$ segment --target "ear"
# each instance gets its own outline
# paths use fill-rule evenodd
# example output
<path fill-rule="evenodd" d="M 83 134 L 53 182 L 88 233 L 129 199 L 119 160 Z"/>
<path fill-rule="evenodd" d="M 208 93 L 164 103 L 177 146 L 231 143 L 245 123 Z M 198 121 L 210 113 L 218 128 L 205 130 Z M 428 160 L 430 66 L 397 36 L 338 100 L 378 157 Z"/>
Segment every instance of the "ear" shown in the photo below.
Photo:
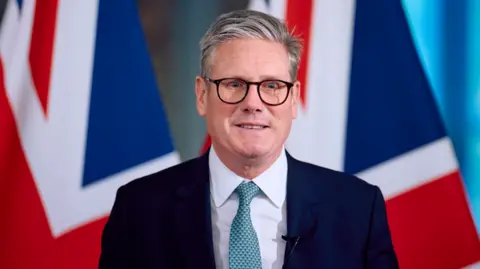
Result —
<path fill-rule="evenodd" d="M 292 111 L 292 118 L 295 119 L 296 119 L 298 111 L 298 104 L 299 106 L 300 97 L 301 83 L 298 81 L 296 81 L 293 86 L 292 89 L 291 107 Z"/>
<path fill-rule="evenodd" d="M 195 81 L 195 85 L 196 101 L 197 110 L 200 116 L 205 116 L 206 112 L 207 104 L 207 86 L 204 79 L 202 77 L 198 76 L 197 76 Z"/>

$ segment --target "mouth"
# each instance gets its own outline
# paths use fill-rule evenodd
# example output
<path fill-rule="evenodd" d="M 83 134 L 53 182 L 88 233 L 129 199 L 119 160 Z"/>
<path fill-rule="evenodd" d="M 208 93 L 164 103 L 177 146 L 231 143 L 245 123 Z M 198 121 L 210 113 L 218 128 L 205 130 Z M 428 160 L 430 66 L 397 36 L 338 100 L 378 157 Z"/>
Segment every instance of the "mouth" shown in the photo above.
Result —
<path fill-rule="evenodd" d="M 243 129 L 252 130 L 261 130 L 269 128 L 270 127 L 266 125 L 250 124 L 236 124 L 235 126 Z"/>

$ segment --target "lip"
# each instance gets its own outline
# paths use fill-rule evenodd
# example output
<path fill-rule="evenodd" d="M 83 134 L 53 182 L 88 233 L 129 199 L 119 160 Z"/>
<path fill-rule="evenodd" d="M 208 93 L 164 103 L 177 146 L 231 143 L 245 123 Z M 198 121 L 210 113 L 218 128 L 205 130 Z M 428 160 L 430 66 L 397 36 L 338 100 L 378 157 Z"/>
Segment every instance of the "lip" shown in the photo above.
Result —
<path fill-rule="evenodd" d="M 235 126 L 246 125 L 256 126 L 269 127 L 269 125 L 265 123 L 261 122 L 239 122 L 234 124 Z"/>
<path fill-rule="evenodd" d="M 243 130 L 252 131 L 261 131 L 269 128 L 268 124 L 261 123 L 255 122 L 243 122 L 235 124 L 234 125 L 234 126 Z M 240 126 L 245 125 L 257 127 L 264 127 L 262 128 L 243 128 Z"/>

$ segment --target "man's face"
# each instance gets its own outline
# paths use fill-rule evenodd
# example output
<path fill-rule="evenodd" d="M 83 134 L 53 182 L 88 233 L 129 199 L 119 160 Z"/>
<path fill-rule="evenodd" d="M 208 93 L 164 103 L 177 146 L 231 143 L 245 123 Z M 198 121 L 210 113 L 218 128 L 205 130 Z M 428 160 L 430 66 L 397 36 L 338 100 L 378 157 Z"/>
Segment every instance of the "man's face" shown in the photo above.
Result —
<path fill-rule="evenodd" d="M 205 116 L 208 130 L 216 151 L 225 151 L 248 158 L 255 158 L 278 153 L 287 138 L 291 128 L 292 120 L 296 118 L 297 110 L 297 102 L 299 94 L 299 81 L 294 84 L 287 99 L 283 104 L 276 106 L 271 106 L 263 103 L 258 94 L 256 85 L 250 85 L 247 95 L 243 101 L 237 104 L 227 104 L 221 101 L 217 95 L 215 84 L 197 76 L 196 81 L 197 108 L 200 116 Z M 210 71 L 209 78 L 215 80 L 225 78 L 239 78 L 248 81 L 257 82 L 269 79 L 276 79 L 290 82 L 288 53 L 282 44 L 269 41 L 249 39 L 240 39 L 219 45 L 215 50 L 210 62 Z M 251 126 L 264 126 L 260 128 L 251 128 Z"/>

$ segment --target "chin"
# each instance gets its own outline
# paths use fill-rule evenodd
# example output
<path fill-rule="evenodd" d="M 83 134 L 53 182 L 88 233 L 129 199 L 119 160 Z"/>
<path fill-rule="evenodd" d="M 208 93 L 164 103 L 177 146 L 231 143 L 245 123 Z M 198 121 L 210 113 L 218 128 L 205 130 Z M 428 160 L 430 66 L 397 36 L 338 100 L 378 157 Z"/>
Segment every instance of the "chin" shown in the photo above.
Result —
<path fill-rule="evenodd" d="M 269 148 L 265 145 L 257 144 L 253 145 L 245 144 L 241 144 L 237 146 L 238 152 L 245 157 L 250 159 L 254 159 L 265 155 L 269 153 L 270 152 Z"/>

